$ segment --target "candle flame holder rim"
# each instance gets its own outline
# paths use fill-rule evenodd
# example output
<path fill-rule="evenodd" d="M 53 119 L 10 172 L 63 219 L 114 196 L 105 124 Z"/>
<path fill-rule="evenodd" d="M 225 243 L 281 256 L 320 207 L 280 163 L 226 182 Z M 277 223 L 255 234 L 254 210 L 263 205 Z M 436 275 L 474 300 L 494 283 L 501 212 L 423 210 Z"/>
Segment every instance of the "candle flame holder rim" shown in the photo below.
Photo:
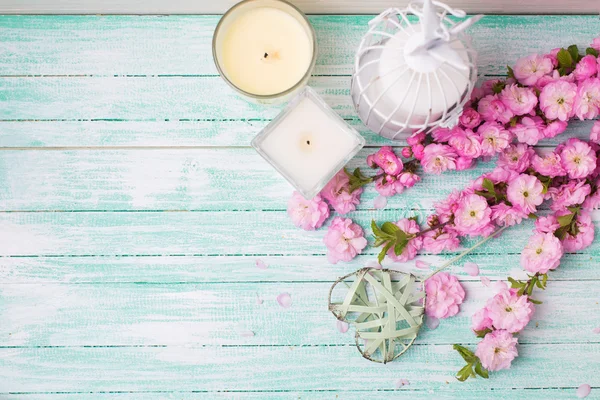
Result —
<path fill-rule="evenodd" d="M 305 14 L 296 6 L 285 0 L 243 0 L 233 6 L 223 14 L 213 32 L 212 49 L 213 60 L 216 68 L 219 74 L 224 81 L 237 92 L 246 97 L 260 102 L 262 101 L 266 102 L 284 97 L 304 86 L 310 77 L 315 66 L 318 54 L 317 47 L 316 33 L 312 25 Z M 280 3 L 288 7 L 293 11 L 297 13 L 306 24 L 308 28 L 308 32 L 312 46 L 312 57 L 305 73 L 296 83 L 289 88 L 281 92 L 265 95 L 261 95 L 248 92 L 242 89 L 230 80 L 222 67 L 221 67 L 217 53 L 217 45 L 218 35 L 223 26 L 224 21 L 234 12 L 240 8 L 252 3 L 264 2 L 265 1 L 276 3 Z"/>

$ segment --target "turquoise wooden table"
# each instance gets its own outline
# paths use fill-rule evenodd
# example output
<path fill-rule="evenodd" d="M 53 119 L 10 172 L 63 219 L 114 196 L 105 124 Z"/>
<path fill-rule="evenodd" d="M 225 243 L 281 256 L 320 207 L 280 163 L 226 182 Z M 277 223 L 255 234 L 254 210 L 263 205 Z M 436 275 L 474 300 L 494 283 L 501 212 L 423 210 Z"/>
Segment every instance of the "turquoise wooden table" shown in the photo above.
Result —
<path fill-rule="evenodd" d="M 492 379 L 459 383 L 453 377 L 463 362 L 450 346 L 457 342 L 473 346 L 477 341 L 470 331 L 470 315 L 491 295 L 479 280 L 454 267 L 469 294 L 460 314 L 432 330 L 424 329 L 415 346 L 399 360 L 386 366 L 363 360 L 354 347 L 353 332 L 341 334 L 327 308 L 327 290 L 335 279 L 374 260 L 377 249 L 372 248 L 349 264 L 328 265 L 321 231 L 308 233 L 293 227 L 285 212 L 291 187 L 249 147 L 250 139 L 278 113 L 278 108 L 252 105 L 237 97 L 216 74 L 211 55 L 211 36 L 220 16 L 3 16 L 0 25 L 0 399 L 215 399 L 228 398 L 377 399 L 516 398 L 539 399 L 574 398 L 577 386 L 588 382 L 593 388 L 590 398 L 600 398 L 600 336 L 592 331 L 600 325 L 600 240 L 582 253 L 569 254 L 553 275 L 532 323 L 520 337 L 519 357 L 511 370 L 494 374 Z M 585 47 L 600 31 L 598 16 L 488 16 L 472 29 L 482 77 L 504 75 L 506 65 L 527 54 L 575 43 Z M 363 132 L 369 145 L 350 164 L 364 166 L 365 155 L 386 142 L 368 131 L 357 121 L 348 95 L 353 54 L 371 16 L 311 16 L 318 38 L 320 54 L 311 84 L 338 113 Z M 390 200 L 385 210 L 374 210 L 375 191 L 366 190 L 360 209 L 350 215 L 365 228 L 372 218 L 379 221 L 428 212 L 434 202 L 493 166 L 493 161 L 466 172 L 426 177 L 419 186 Z M 482 276 L 502 280 L 519 266 L 519 254 L 533 226 L 528 221 L 478 250 L 467 259 L 479 264 Z M 290 292 L 294 304 L 288 309 L 280 308 L 275 299 L 281 292 Z M 568 134 L 586 138 L 590 123 L 574 123 Z M 425 261 L 436 265 L 447 256 L 423 256 Z M 393 267 L 413 271 L 414 262 Z M 399 379 L 407 379 L 410 384 L 396 388 Z M 257 259 L 268 265 L 267 269 L 256 268 Z"/>

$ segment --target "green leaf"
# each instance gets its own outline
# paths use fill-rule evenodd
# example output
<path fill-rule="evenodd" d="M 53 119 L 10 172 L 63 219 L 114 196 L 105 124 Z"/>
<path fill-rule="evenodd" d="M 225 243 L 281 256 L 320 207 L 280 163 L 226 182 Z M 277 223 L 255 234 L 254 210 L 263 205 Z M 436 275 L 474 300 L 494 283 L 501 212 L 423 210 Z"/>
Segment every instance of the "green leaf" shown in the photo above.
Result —
<path fill-rule="evenodd" d="M 495 189 L 494 183 L 488 178 L 484 178 L 482 185 L 487 191 L 495 195 L 496 192 Z"/>
<path fill-rule="evenodd" d="M 487 370 L 482 366 L 480 361 L 478 360 L 475 365 L 475 373 L 485 379 L 487 379 L 489 378 L 489 374 Z"/>
<path fill-rule="evenodd" d="M 557 217 L 557 220 L 560 226 L 561 227 L 565 227 L 570 225 L 573 219 L 574 215 L 575 214 L 571 213 L 569 214 Z"/>
<path fill-rule="evenodd" d="M 529 219 L 537 220 L 539 218 L 536 214 L 532 213 L 531 212 L 528 216 Z"/>
<path fill-rule="evenodd" d="M 591 55 L 595 57 L 598 57 L 599 53 L 598 50 L 597 50 L 593 48 L 590 47 L 586 48 L 586 55 Z"/>
<path fill-rule="evenodd" d="M 476 358 L 473 352 L 466 348 L 460 345 L 456 344 L 453 344 L 453 349 L 457 351 L 466 362 L 469 363 L 473 362 Z"/>
<path fill-rule="evenodd" d="M 544 303 L 541 301 L 536 300 L 530 297 L 528 297 L 528 301 L 532 303 L 537 305 L 542 304 Z"/>
<path fill-rule="evenodd" d="M 563 68 L 563 72 L 561 72 L 561 75 L 566 72 L 565 69 L 567 68 L 571 68 L 571 67 L 573 63 L 573 58 L 569 51 L 565 50 L 566 49 L 561 49 L 557 54 L 557 59 L 559 63 L 559 66 Z"/>
<path fill-rule="evenodd" d="M 394 252 L 396 256 L 400 256 L 404 250 L 407 244 L 408 244 L 408 240 L 404 240 L 406 241 L 397 241 L 395 245 L 394 246 Z"/>
<path fill-rule="evenodd" d="M 456 379 L 462 382 L 466 381 L 468 378 L 474 375 L 472 369 L 472 365 L 471 363 L 467 363 L 464 367 L 460 369 L 456 375 Z"/>
<path fill-rule="evenodd" d="M 381 227 L 381 230 L 386 233 L 386 234 L 395 236 L 396 232 L 400 230 L 400 228 L 396 225 L 390 222 L 384 222 Z"/>
<path fill-rule="evenodd" d="M 379 238 L 381 237 L 377 238 L 376 237 L 375 243 L 374 241 L 373 247 L 378 247 L 387 242 L 388 240 L 384 238 Z"/>
<path fill-rule="evenodd" d="M 488 333 L 492 332 L 492 330 L 488 328 L 485 328 L 487 329 L 476 331 L 475 332 L 476 336 L 479 338 L 484 338 L 487 334 Z"/>
<path fill-rule="evenodd" d="M 378 238 L 378 237 L 382 237 L 384 236 L 384 232 L 378 227 L 374 220 L 372 220 L 371 224 L 371 228 L 375 237 Z"/>
<path fill-rule="evenodd" d="M 504 81 L 498 81 L 492 85 L 492 90 L 494 94 L 498 94 L 501 93 L 504 88 L 505 88 L 506 84 Z"/>
<path fill-rule="evenodd" d="M 568 47 L 568 51 L 574 61 L 574 62 L 578 62 L 580 58 L 579 53 L 579 51 L 577 45 L 572 45 Z"/>
<path fill-rule="evenodd" d="M 511 284 L 511 288 L 522 288 L 526 286 L 526 283 L 519 281 L 518 281 L 511 277 L 508 277 L 508 280 Z"/>
<path fill-rule="evenodd" d="M 515 77 L 513 69 L 509 66 L 507 66 L 507 70 L 508 72 L 507 74 L 509 78 L 511 78 L 515 79 Z"/>
<path fill-rule="evenodd" d="M 547 273 L 542 275 L 542 283 L 544 287 L 544 289 L 547 285 L 548 277 Z"/>
<path fill-rule="evenodd" d="M 539 279 L 536 278 L 534 281 L 536 286 L 541 289 L 543 290 L 545 289 L 542 283 Z"/>
<path fill-rule="evenodd" d="M 578 214 L 580 210 L 580 206 L 570 206 L 566 208 L 574 214 Z"/>
<path fill-rule="evenodd" d="M 476 190 L 474 193 L 483 197 L 493 199 L 497 197 L 494 194 L 487 192 Z"/>
<path fill-rule="evenodd" d="M 383 248 L 379 254 L 378 256 L 378 260 L 379 264 L 381 264 L 385 257 L 389 249 L 391 248 L 394 243 L 393 241 L 389 241 Z"/>

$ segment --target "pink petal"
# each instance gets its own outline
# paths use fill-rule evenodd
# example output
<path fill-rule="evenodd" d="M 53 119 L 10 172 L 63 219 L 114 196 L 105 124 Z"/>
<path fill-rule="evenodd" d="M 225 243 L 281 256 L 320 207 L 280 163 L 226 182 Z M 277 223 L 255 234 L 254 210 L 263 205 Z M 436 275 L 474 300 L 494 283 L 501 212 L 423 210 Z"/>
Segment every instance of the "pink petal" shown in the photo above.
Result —
<path fill-rule="evenodd" d="M 395 382 L 395 386 L 397 390 L 398 389 L 402 387 L 410 384 L 408 380 L 406 379 L 399 379 Z"/>
<path fill-rule="evenodd" d="M 281 294 L 277 296 L 277 301 L 281 307 L 285 308 L 289 308 L 292 304 L 292 300 L 290 294 L 288 293 L 281 293 Z"/>
<path fill-rule="evenodd" d="M 588 396 L 590 394 L 591 390 L 591 386 L 588 384 L 583 384 L 579 386 L 576 392 L 576 394 L 578 398 L 584 398 Z"/>
<path fill-rule="evenodd" d="M 416 268 L 426 270 L 428 270 L 430 266 L 430 264 L 420 260 L 417 260 L 415 263 Z"/>
<path fill-rule="evenodd" d="M 465 262 L 463 269 L 468 275 L 473 276 L 478 276 L 479 274 L 479 268 L 477 264 L 472 262 L 467 262 L 466 264 Z"/>
<path fill-rule="evenodd" d="M 480 279 L 483 285 L 487 287 L 489 287 L 491 282 L 489 278 L 485 277 L 480 277 Z"/>
<path fill-rule="evenodd" d="M 436 329 L 439 325 L 440 321 L 438 318 L 428 316 L 427 318 L 426 316 L 426 324 L 428 328 L 432 330 Z"/>
<path fill-rule="evenodd" d="M 239 332 L 239 333 L 241 337 L 251 337 L 255 336 L 255 333 L 253 331 L 247 330 L 243 330 Z"/>
<path fill-rule="evenodd" d="M 346 333 L 347 332 L 349 328 L 349 324 L 346 322 L 338 320 L 336 324 L 337 326 L 338 331 L 342 333 Z"/>
<path fill-rule="evenodd" d="M 260 259 L 256 259 L 256 260 L 255 264 L 257 268 L 262 269 L 264 270 L 268 268 L 268 266 L 265 262 Z"/>
<path fill-rule="evenodd" d="M 377 209 L 382 209 L 386 207 L 387 203 L 387 197 L 383 196 L 378 196 L 374 201 L 374 208 Z"/>
<path fill-rule="evenodd" d="M 600 327 L 595 328 L 593 329 L 593 333 L 598 334 L 600 334 Z"/>
<path fill-rule="evenodd" d="M 380 265 L 377 261 L 369 261 L 366 265 L 366 267 L 377 269 L 382 269 L 381 263 Z"/>

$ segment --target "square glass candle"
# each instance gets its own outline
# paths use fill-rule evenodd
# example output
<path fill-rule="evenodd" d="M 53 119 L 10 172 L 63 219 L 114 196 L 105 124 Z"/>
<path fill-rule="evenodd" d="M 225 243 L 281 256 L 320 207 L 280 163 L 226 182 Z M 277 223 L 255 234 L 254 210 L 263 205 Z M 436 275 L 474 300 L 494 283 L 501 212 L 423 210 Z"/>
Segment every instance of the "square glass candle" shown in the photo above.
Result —
<path fill-rule="evenodd" d="M 307 199 L 313 198 L 333 177 L 365 145 L 365 140 L 356 129 L 350 126 L 329 107 L 316 92 L 307 86 L 296 96 L 278 116 L 253 139 L 252 146 Z"/>

